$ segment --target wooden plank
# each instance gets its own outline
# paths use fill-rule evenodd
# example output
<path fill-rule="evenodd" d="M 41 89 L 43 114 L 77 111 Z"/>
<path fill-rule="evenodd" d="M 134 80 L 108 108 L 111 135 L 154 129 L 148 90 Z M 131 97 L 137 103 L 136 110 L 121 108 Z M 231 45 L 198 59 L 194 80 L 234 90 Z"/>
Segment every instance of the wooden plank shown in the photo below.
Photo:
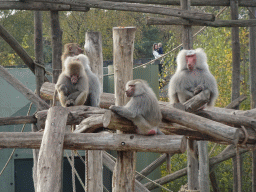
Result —
<path fill-rule="evenodd" d="M 146 19 L 147 26 L 148 25 L 180 25 L 199 26 L 204 26 L 217 27 L 215 28 L 222 27 L 245 27 L 256 26 L 256 21 L 252 19 L 244 20 L 222 20 L 208 21 L 190 20 L 182 19 L 164 18 L 160 18 L 150 17 Z"/>
<path fill-rule="evenodd" d="M 66 4 L 80 6 L 84 6 L 92 8 L 97 8 L 111 10 L 132 11 L 136 12 L 151 13 L 156 14 L 173 16 L 185 18 L 190 19 L 206 20 L 213 21 L 215 18 L 214 14 L 198 12 L 194 11 L 190 11 L 178 9 L 167 7 L 162 6 L 144 5 L 140 4 L 124 3 L 113 2 L 103 1 L 85 0 L 81 1 L 77 0 L 27 0 L 30 2 L 46 2 L 51 3 Z"/>
<path fill-rule="evenodd" d="M 22 94 L 29 100 L 39 108 L 41 110 L 50 108 L 49 107 L 49 105 L 38 96 L 34 94 L 31 90 L 26 87 L 18 80 L 13 76 L 2 66 L 0 66 L 0 77 L 4 79 L 18 91 Z"/>
<path fill-rule="evenodd" d="M 56 106 L 49 109 L 46 126 L 43 135 L 42 142 L 40 148 L 37 167 L 37 192 L 41 192 L 50 191 L 59 192 L 62 188 L 62 167 L 63 151 L 63 147 L 66 123 L 66 120 L 68 116 L 68 111 L 64 108 L 60 106 Z M 32 133 L 35 134 L 37 133 Z"/>
<path fill-rule="evenodd" d="M 66 133 L 65 135 L 63 148 L 73 150 L 106 150 L 129 151 L 154 152 L 159 153 L 181 153 L 185 152 L 186 148 L 186 139 L 184 136 L 168 135 L 144 136 L 140 135 L 128 134 L 123 134 L 85 133 Z M 1 132 L 0 139 L 0 148 L 32 148 L 36 149 L 40 148 L 40 144 L 42 139 L 43 133 L 39 132 L 35 133 L 31 132 L 19 133 L 21 132 Z"/>

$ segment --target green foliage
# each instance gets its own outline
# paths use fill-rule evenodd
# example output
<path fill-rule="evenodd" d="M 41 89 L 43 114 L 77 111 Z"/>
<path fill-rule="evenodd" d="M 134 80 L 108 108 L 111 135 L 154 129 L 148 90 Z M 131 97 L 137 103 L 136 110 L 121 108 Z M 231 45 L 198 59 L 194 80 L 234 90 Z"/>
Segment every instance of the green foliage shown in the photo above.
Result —
<path fill-rule="evenodd" d="M 4 26 L 7 31 L 19 42 L 28 53 L 28 54 L 33 56 L 34 54 L 34 44 L 33 40 L 34 36 L 34 31 L 33 22 L 33 12 L 31 11 L 18 11 L 11 10 L 7 11 L 0 11 L 0 13 L 2 16 L 1 21 L 0 19 L 0 24 Z M 1 38 L 0 41 L 1 46 L 0 49 L 0 59 L 1 65 L 5 66 L 16 65 L 22 65 L 23 63 L 21 59 L 19 57 L 5 41 Z"/>

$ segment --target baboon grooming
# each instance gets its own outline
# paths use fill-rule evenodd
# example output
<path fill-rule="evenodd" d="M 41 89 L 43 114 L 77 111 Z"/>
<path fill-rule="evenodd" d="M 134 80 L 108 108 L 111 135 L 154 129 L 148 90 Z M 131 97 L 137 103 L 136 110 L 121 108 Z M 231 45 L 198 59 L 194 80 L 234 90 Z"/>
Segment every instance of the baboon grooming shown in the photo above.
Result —
<path fill-rule="evenodd" d="M 171 104 L 176 103 L 183 103 L 185 102 L 195 95 L 208 88 L 210 92 L 210 100 L 207 104 L 207 106 L 214 106 L 215 101 L 218 96 L 218 92 L 217 83 L 214 77 L 209 70 L 207 62 L 207 57 L 203 49 L 199 48 L 195 50 L 184 50 L 180 51 L 177 57 L 177 69 L 174 75 L 171 77 L 168 90 L 168 94 Z"/>
<path fill-rule="evenodd" d="M 65 61 L 65 59 L 69 56 L 73 56 L 78 55 L 84 52 L 82 48 L 81 49 L 77 43 L 68 43 L 64 45 L 64 50 L 62 56 L 61 55 L 62 66 L 62 68 Z"/>
<path fill-rule="evenodd" d="M 65 68 L 60 75 L 56 84 L 55 90 L 56 89 L 57 90 L 59 99 L 62 106 L 65 107 L 80 105 L 83 105 L 87 98 L 87 97 L 89 90 L 88 78 L 86 74 L 83 66 L 81 62 L 75 60 L 71 57 L 67 57 L 64 63 L 65 67 Z"/>
<path fill-rule="evenodd" d="M 144 135 L 154 135 L 158 133 L 161 134 L 158 130 L 158 126 L 161 121 L 162 117 L 158 101 L 153 91 L 149 86 L 146 81 L 140 79 L 130 80 L 132 81 L 127 82 L 126 87 L 126 93 L 127 97 L 131 97 L 130 101 L 124 106 L 113 106 L 115 105 L 110 106 L 110 109 L 120 115 L 132 121 L 137 127 L 137 133 Z"/>
<path fill-rule="evenodd" d="M 101 86 L 99 80 L 99 78 L 92 72 L 89 64 L 89 60 L 87 56 L 83 54 L 78 54 L 80 55 L 73 57 L 77 60 L 81 61 L 81 62 L 83 65 L 86 73 L 88 77 L 89 85 L 89 94 L 85 103 L 85 105 L 90 106 L 99 107 L 100 102 Z"/>

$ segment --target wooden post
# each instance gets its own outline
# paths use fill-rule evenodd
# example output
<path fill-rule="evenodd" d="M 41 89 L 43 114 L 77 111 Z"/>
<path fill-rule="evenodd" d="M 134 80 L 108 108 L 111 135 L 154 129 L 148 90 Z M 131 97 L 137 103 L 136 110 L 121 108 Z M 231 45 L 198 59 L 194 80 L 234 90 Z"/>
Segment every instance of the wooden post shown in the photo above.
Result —
<path fill-rule="evenodd" d="M 115 87 L 115 94 L 116 100 L 115 104 L 119 106 L 125 105 L 129 99 L 125 95 L 125 85 L 129 80 L 133 79 L 133 56 L 135 35 L 136 27 L 113 27 L 113 56 Z M 113 174 L 112 185 L 112 192 L 134 192 L 135 180 L 136 159 L 136 155 L 135 151 L 130 151 L 126 152 L 118 152 L 117 160 Z"/>
<path fill-rule="evenodd" d="M 51 21 L 52 39 L 52 51 L 53 49 L 52 55 L 52 59 L 53 77 L 52 82 L 55 83 L 57 82 L 60 72 L 61 74 L 62 65 L 61 61 L 62 49 L 62 31 L 60 27 L 58 11 L 51 11 Z"/>
<path fill-rule="evenodd" d="M 47 191 L 58 192 L 62 191 L 62 170 L 63 148 L 65 130 L 68 114 L 68 110 L 60 106 L 56 106 L 49 109 L 47 117 L 46 124 L 43 136 L 39 153 L 37 168 L 37 192 L 43 192 Z"/>
<path fill-rule="evenodd" d="M 198 141 L 198 145 L 199 161 L 199 184 L 200 192 L 210 192 L 209 179 L 209 164 L 208 151 L 208 147 L 207 149 L 208 142 L 206 141 Z"/>
<path fill-rule="evenodd" d="M 93 73 L 95 73 L 98 77 L 101 84 L 101 90 L 103 90 L 103 61 L 102 44 L 102 40 L 101 33 L 99 32 L 87 32 L 85 36 L 85 44 L 84 49 L 85 53 L 88 57 L 90 62 L 90 66 Z M 103 191 L 103 166 L 102 151 L 100 150 L 89 150 L 87 154 L 88 164 L 88 165 L 85 169 L 87 175 L 85 178 L 85 182 L 87 185 L 87 192 Z"/>
<path fill-rule="evenodd" d="M 196 149 L 197 146 L 196 141 L 195 141 L 188 139 L 187 156 L 188 177 L 188 189 L 191 190 L 197 190 L 199 189 L 198 174 L 198 158 L 197 160 L 198 155 L 196 153 L 197 150 Z M 192 49 L 193 47 L 192 28 L 193 27 L 189 26 L 183 25 L 182 40 L 183 48 L 186 49 Z M 180 0 L 181 9 L 190 10 L 190 1 L 188 0 Z"/>
<path fill-rule="evenodd" d="M 240 51 L 239 32 L 239 28 L 237 27 L 232 27 L 232 32 L 231 30 L 232 38 L 232 85 L 232 96 L 231 100 L 234 100 L 240 96 Z M 240 185 L 242 181 L 238 181 L 237 178 L 237 162 L 236 158 L 234 158 L 232 159 L 233 163 L 233 191 L 236 192 L 238 191 L 238 182 Z M 231 15 L 231 19 L 234 20 L 238 20 L 238 0 L 230 0 Z M 239 105 L 238 107 L 235 109 L 239 109 Z"/>
<path fill-rule="evenodd" d="M 42 13 L 39 11 L 35 11 L 34 14 L 34 29 L 35 41 L 34 45 L 35 51 L 35 63 L 39 64 L 43 66 L 44 66 L 43 53 L 43 38 L 42 33 L 43 35 L 42 28 Z M 43 68 L 38 66 L 39 65 L 35 65 L 36 86 L 36 93 L 39 97 L 40 95 L 40 91 L 41 87 L 44 82 L 44 70 Z M 39 150 L 37 149 L 33 149 L 33 172 L 34 188 L 36 192 L 37 186 L 37 168 L 38 156 Z M 32 124 L 32 131 L 34 132 L 38 131 L 38 127 L 34 124 Z"/>
<path fill-rule="evenodd" d="M 87 32 L 85 36 L 85 42 L 84 49 L 85 53 L 88 57 L 90 62 L 91 71 L 97 75 L 102 86 L 101 88 L 103 89 L 103 62 L 102 43 L 102 37 L 100 32 Z"/>
<path fill-rule="evenodd" d="M 256 106 L 256 73 L 255 69 L 256 65 L 256 35 L 255 37 L 256 31 L 256 27 L 250 27 L 249 30 L 250 34 L 249 38 L 249 42 L 250 48 L 249 46 L 250 52 L 249 50 L 250 69 L 250 83 L 251 103 L 251 109 L 255 108 Z M 256 192 L 256 150 L 253 150 L 252 153 L 252 192 Z M 250 9 L 249 18 L 255 20 L 256 7 L 251 7 Z M 256 0 L 253 0 L 253 2 L 256 2 Z"/>

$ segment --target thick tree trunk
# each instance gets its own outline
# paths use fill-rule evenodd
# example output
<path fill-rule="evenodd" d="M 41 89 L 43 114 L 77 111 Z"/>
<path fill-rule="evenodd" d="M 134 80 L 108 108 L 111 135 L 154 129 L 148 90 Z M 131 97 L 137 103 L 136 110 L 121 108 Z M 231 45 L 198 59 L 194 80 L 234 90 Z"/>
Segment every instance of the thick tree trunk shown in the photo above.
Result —
<path fill-rule="evenodd" d="M 132 27 L 127 27 L 123 28 L 119 27 L 115 27 L 113 30 L 113 57 L 114 71 L 115 91 L 116 105 L 121 106 L 125 105 L 128 101 L 128 99 L 125 95 L 125 86 L 128 81 L 133 79 L 133 57 L 135 34 L 136 28 Z M 136 159 L 136 151 L 128 151 L 126 152 L 118 152 L 117 159 L 115 167 L 113 174 L 112 184 L 112 188 L 113 192 L 134 192 L 135 188 L 135 181 Z"/>
<path fill-rule="evenodd" d="M 84 50 L 89 59 L 92 72 L 98 76 L 101 86 L 101 90 L 103 90 L 103 63 L 102 44 L 102 40 L 101 33 L 99 32 L 87 32 L 85 37 L 85 41 Z M 87 183 L 87 192 L 103 191 L 103 170 L 102 155 L 102 151 L 96 150 L 90 150 L 89 149 L 87 159 L 88 157 L 88 164 L 86 172 L 87 175 L 85 183 Z M 94 118 L 92 116 L 89 120 L 93 119 L 94 123 L 96 119 L 96 126 L 93 128 L 99 128 L 98 124 L 99 125 L 103 125 L 101 123 L 102 116 L 98 117 L 98 116 Z M 84 124 L 89 119 L 85 119 L 83 122 Z"/>
<path fill-rule="evenodd" d="M 59 106 L 55 107 L 49 109 L 47 117 L 46 126 L 44 131 L 41 145 L 39 153 L 37 168 L 37 192 L 43 192 L 47 191 L 58 192 L 62 191 L 62 170 L 63 148 L 64 138 L 65 132 L 66 122 L 68 115 L 68 110 L 65 108 Z"/>

